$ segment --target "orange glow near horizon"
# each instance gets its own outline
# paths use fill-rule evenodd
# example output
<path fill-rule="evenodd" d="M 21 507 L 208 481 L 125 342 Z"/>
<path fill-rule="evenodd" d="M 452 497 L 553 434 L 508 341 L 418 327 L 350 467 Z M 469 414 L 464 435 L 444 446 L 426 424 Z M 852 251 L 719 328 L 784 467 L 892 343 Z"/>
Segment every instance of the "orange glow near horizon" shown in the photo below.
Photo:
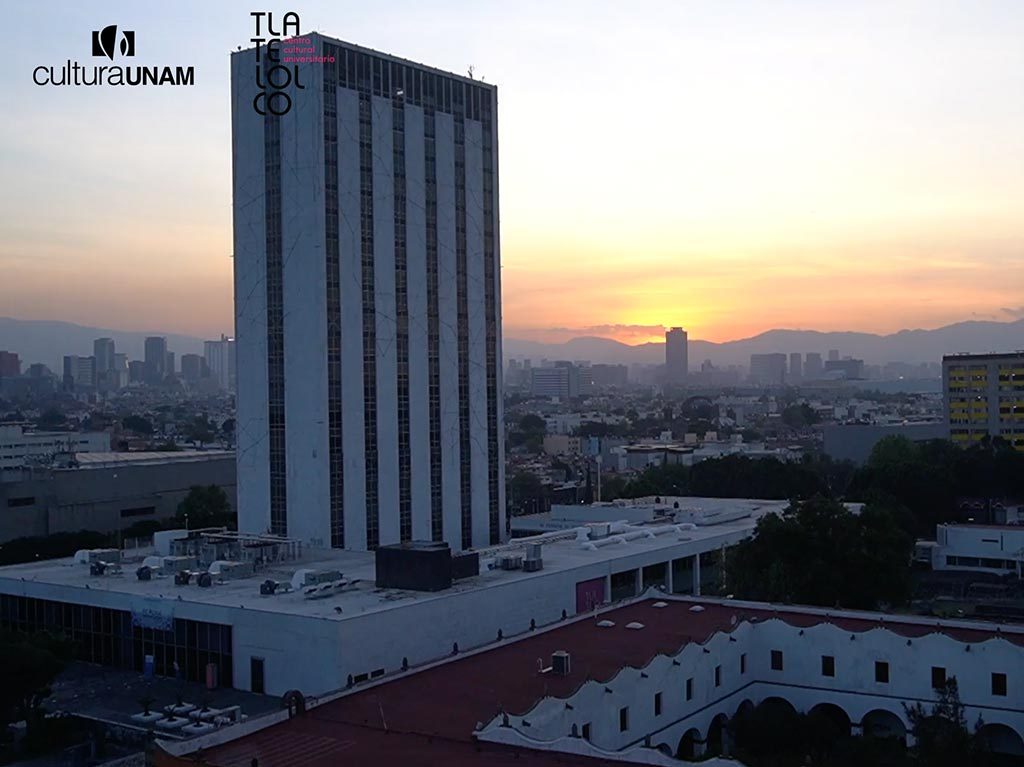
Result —
<path fill-rule="evenodd" d="M 462 73 L 469 62 L 499 87 L 500 207 L 504 336 L 556 342 L 585 334 L 633 344 L 662 340 L 665 327 L 683 326 L 692 340 L 729 341 L 777 328 L 886 333 L 973 320 L 1011 321 L 1024 317 L 1024 46 L 1024 3 L 1002 0 L 981 4 L 748 3 L 645 0 L 629 6 L 585 0 L 527 1 L 511 6 L 443 0 L 430 4 L 399 0 L 385 10 L 356 7 L 348 0 L 308 0 L 302 11 L 303 28 L 336 31 L 355 43 Z M 174 332 L 213 338 L 233 331 L 231 137 L 226 53 L 251 36 L 249 7 L 238 0 L 216 4 L 185 0 L 170 7 L 142 4 L 117 14 L 118 22 L 137 30 L 152 61 L 182 59 L 181 38 L 195 41 L 186 58 L 197 70 L 195 87 L 177 89 L 43 88 L 32 85 L 30 69 L 11 73 L 8 101 L 17 105 L 0 125 L 0 317 L 61 320 L 114 329 Z M 66 13 L 43 13 L 30 3 L 13 5 L 7 23 L 19 30 L 6 51 L 11 62 L 63 62 L 95 22 L 69 1 Z"/>

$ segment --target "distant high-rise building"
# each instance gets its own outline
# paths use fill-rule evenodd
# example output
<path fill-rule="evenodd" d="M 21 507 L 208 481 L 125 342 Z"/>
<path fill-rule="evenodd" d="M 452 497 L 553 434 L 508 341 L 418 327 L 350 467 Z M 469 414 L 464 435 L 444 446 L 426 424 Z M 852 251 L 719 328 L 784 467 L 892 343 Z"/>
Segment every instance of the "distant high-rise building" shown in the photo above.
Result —
<path fill-rule="evenodd" d="M 174 376 L 177 372 L 175 352 L 167 351 L 166 358 L 165 375 L 170 376 Z"/>
<path fill-rule="evenodd" d="M 96 369 L 97 373 L 103 373 L 113 369 L 114 365 L 115 343 L 112 338 L 99 338 L 94 341 L 94 355 L 96 363 Z"/>
<path fill-rule="evenodd" d="M 0 377 L 19 377 L 21 373 L 19 354 L 7 351 L 0 351 Z"/>
<path fill-rule="evenodd" d="M 75 355 L 66 355 L 63 359 L 63 386 L 66 391 L 79 391 L 96 387 L 95 358 L 91 356 L 87 357 Z"/>
<path fill-rule="evenodd" d="M 595 387 L 604 388 L 625 388 L 628 384 L 628 368 L 626 365 L 610 364 L 595 364 L 590 367 L 592 383 Z"/>
<path fill-rule="evenodd" d="M 789 366 L 787 376 L 787 382 L 792 384 L 800 382 L 803 376 L 802 354 L 798 352 L 794 352 L 789 354 Z"/>
<path fill-rule="evenodd" d="M 841 360 L 829 360 L 825 362 L 824 371 L 827 376 L 838 376 L 851 380 L 864 378 L 864 360 L 852 359 Z"/>
<path fill-rule="evenodd" d="M 166 337 L 147 337 L 144 344 L 145 356 L 145 379 L 148 384 L 160 384 L 167 375 L 167 364 L 168 354 Z"/>
<path fill-rule="evenodd" d="M 206 341 L 204 345 L 204 358 L 210 374 L 217 382 L 221 389 L 227 391 L 235 391 L 236 385 L 236 375 L 235 368 L 236 364 L 235 339 L 222 334 L 220 340 Z"/>
<path fill-rule="evenodd" d="M 530 390 L 533 396 L 542 397 L 558 398 L 563 400 L 578 396 L 579 392 L 579 371 L 573 363 L 566 362 L 548 366 L 531 368 Z"/>
<path fill-rule="evenodd" d="M 803 372 L 804 379 L 810 381 L 819 380 L 823 373 L 823 362 L 821 354 L 816 352 L 812 352 L 806 354 Z"/>
<path fill-rule="evenodd" d="M 836 349 L 832 349 L 828 351 L 828 361 L 835 361 L 839 360 L 839 351 Z"/>
<path fill-rule="evenodd" d="M 255 112 L 257 50 L 232 53 L 232 100 L 236 322 L 238 365 L 237 425 L 239 528 L 285 534 L 313 545 L 365 550 L 410 540 L 445 540 L 456 550 L 499 543 L 505 535 L 498 204 L 497 90 L 492 84 L 452 74 L 312 33 L 302 36 L 332 63 L 297 66 L 306 89 L 292 92 L 293 108 L 280 117 Z"/>
<path fill-rule="evenodd" d="M 95 376 L 97 388 L 101 390 L 112 390 L 118 388 L 117 376 L 114 372 L 115 344 L 112 338 L 99 338 L 94 341 Z"/>
<path fill-rule="evenodd" d="M 1001 437 L 1019 450 L 1024 450 L 1024 351 L 999 354 L 969 354 L 947 355 L 943 357 L 942 364 L 946 411 L 951 441 L 965 447 L 987 436 Z"/>
<path fill-rule="evenodd" d="M 681 385 L 686 383 L 688 368 L 688 334 L 682 327 L 673 327 L 665 333 L 665 361 L 666 385 Z"/>
<path fill-rule="evenodd" d="M 142 383 L 146 381 L 146 367 L 144 362 L 139 360 L 132 360 L 127 363 L 128 371 L 128 383 Z"/>
<path fill-rule="evenodd" d="M 751 382 L 760 385 L 784 385 L 786 378 L 786 355 L 782 353 L 768 353 L 766 354 L 752 354 L 750 358 L 750 369 L 749 373 Z"/>
<path fill-rule="evenodd" d="M 182 377 L 186 382 L 195 383 L 205 376 L 203 376 L 205 365 L 205 361 L 203 357 L 197 354 L 183 354 L 181 357 L 181 371 Z"/>

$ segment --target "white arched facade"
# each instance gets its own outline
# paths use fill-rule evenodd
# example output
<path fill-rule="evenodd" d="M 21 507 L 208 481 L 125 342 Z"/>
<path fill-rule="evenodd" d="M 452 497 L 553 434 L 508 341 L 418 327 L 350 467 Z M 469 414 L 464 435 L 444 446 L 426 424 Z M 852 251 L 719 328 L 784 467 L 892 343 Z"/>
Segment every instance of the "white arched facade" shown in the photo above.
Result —
<path fill-rule="evenodd" d="M 704 644 L 688 643 L 676 655 L 658 655 L 642 668 L 624 667 L 608 680 L 588 680 L 567 698 L 544 697 L 525 711 L 500 715 L 479 729 L 479 738 L 506 742 L 511 730 L 528 737 L 534 746 L 575 737 L 584 754 L 591 748 L 595 756 L 640 748 L 656 749 L 660 754 L 677 753 L 681 743 L 697 742 L 696 756 L 703 753 L 715 717 L 732 717 L 741 705 L 756 705 L 768 698 L 781 697 L 803 714 L 822 704 L 834 705 L 848 716 L 853 734 L 869 731 L 906 738 L 910 725 L 903 705 L 934 703 L 933 668 L 957 680 L 968 723 L 981 720 L 991 727 L 993 741 L 1015 747 L 1011 734 L 1024 735 L 1024 649 L 998 635 L 980 642 L 963 642 L 939 630 L 911 638 L 881 623 L 868 631 L 852 632 L 827 621 L 801 628 L 773 618 L 754 622 L 735 620 L 731 631 L 715 633 Z M 1002 675 L 1007 689 L 999 685 L 993 675 Z M 612 626 L 605 631 L 628 630 Z"/>

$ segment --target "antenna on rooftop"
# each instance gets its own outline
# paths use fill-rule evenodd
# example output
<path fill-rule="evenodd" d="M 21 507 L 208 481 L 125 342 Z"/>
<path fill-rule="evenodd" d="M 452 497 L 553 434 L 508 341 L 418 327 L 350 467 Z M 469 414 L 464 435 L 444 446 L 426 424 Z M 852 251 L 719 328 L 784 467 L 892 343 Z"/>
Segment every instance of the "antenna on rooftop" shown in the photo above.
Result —
<path fill-rule="evenodd" d="M 470 79 L 474 79 L 474 73 L 475 67 L 471 64 L 468 68 L 468 76 Z"/>

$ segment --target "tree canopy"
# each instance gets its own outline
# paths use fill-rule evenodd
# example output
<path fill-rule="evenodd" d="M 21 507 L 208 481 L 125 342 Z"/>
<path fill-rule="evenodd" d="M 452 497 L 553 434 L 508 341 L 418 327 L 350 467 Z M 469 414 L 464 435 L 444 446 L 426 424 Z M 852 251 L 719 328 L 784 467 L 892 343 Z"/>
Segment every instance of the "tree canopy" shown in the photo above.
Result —
<path fill-rule="evenodd" d="M 205 486 L 192 486 L 186 498 L 178 505 L 177 516 L 179 523 L 183 524 L 187 521 L 188 527 L 192 529 L 198 528 L 226 526 L 234 527 L 236 523 L 236 518 L 227 495 L 223 489 L 215 484 Z"/>
<path fill-rule="evenodd" d="M 860 609 L 877 609 L 882 603 L 903 604 L 910 595 L 910 562 L 913 540 L 899 524 L 898 513 L 880 506 L 867 506 L 858 514 L 849 511 L 839 502 L 816 496 L 809 501 L 792 503 L 782 515 L 769 514 L 759 520 L 753 537 L 742 542 L 732 550 L 727 560 L 729 589 L 742 599 Z"/>

